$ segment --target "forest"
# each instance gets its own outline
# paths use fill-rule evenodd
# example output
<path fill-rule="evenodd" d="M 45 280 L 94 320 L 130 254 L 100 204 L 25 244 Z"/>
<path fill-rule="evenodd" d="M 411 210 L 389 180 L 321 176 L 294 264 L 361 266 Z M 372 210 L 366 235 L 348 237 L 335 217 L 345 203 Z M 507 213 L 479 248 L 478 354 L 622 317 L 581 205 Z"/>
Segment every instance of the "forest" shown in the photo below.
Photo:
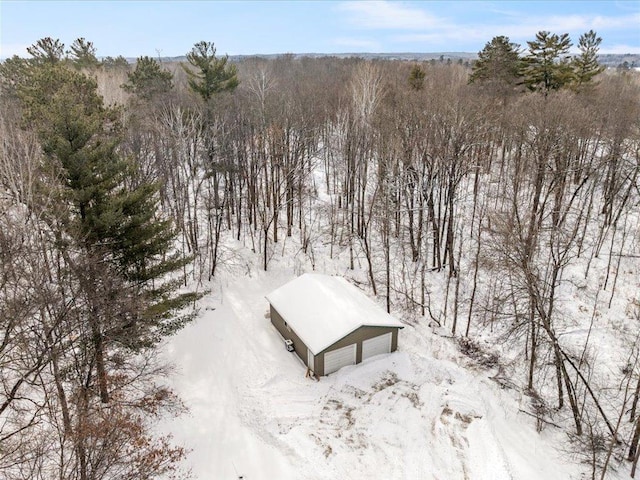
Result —
<path fill-rule="evenodd" d="M 567 443 L 592 479 L 603 478 L 614 468 L 634 476 L 640 452 L 640 328 L 640 76 L 633 70 L 603 69 L 596 60 L 601 40 L 593 30 L 581 36 L 574 55 L 570 37 L 542 31 L 523 48 L 500 36 L 488 42 L 473 64 L 282 55 L 271 59 L 248 57 L 232 63 L 208 41 L 197 42 L 181 65 L 144 56 L 131 65 L 123 58 L 98 58 L 94 45 L 81 37 L 66 49 L 59 40 L 44 37 L 28 49 L 30 58 L 11 57 L 0 64 L 0 467 L 3 479 L 67 479 L 71 480 L 179 478 L 186 451 L 152 430 L 154 420 L 186 410 L 179 397 L 161 380 L 171 367 L 158 359 L 159 345 L 198 316 L 198 303 L 220 276 L 243 271 L 238 249 L 249 249 L 266 272 L 286 241 L 297 245 L 300 272 L 318 269 L 320 254 L 340 259 L 351 278 L 404 323 L 433 323 L 475 361 L 499 372 L 494 378 L 505 388 L 522 390 L 530 400 L 530 411 L 539 431 L 553 424 L 567 432 Z"/>

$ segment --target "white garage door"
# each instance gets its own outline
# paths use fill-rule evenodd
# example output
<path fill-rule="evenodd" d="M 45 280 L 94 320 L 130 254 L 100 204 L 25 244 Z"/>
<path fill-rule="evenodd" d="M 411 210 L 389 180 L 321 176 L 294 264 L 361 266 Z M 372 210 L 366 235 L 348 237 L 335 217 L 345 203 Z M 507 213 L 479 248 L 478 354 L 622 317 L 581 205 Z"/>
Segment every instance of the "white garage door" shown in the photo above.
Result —
<path fill-rule="evenodd" d="M 354 365 L 356 362 L 356 344 L 352 344 L 347 346 L 324 354 L 324 374 L 327 375 L 334 372 L 343 367 L 349 365 Z"/>
<path fill-rule="evenodd" d="M 390 331 L 389 333 L 385 334 L 363 341 L 362 359 L 364 360 L 373 356 L 377 355 L 391 352 L 392 334 Z"/>

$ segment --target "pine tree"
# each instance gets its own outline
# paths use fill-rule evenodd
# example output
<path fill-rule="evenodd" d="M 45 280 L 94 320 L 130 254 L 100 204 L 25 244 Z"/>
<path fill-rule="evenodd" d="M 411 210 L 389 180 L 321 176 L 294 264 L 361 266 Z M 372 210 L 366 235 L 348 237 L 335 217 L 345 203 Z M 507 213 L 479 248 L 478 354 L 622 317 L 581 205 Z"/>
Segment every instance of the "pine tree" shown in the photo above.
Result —
<path fill-rule="evenodd" d="M 416 64 L 411 69 L 409 77 L 408 82 L 411 88 L 416 91 L 422 90 L 424 87 L 424 81 L 426 76 L 426 72 L 424 70 L 421 66 Z"/>
<path fill-rule="evenodd" d="M 172 447 L 166 438 L 156 439 L 149 423 L 161 412 L 179 405 L 168 388 L 156 383 L 159 371 L 153 360 L 158 342 L 179 328 L 194 315 L 184 308 L 199 296 L 192 292 L 179 293 L 171 274 L 186 263 L 173 251 L 174 237 L 170 222 L 158 210 L 158 185 L 145 181 L 134 158 L 125 158 L 120 154 L 121 112 L 104 106 L 95 81 L 74 69 L 69 62 L 29 61 L 23 80 L 16 84 L 22 122 L 16 121 L 41 145 L 30 171 L 32 193 L 15 197 L 23 204 L 39 233 L 33 247 L 46 270 L 41 274 L 43 283 L 30 285 L 27 296 L 37 298 L 38 306 L 27 320 L 33 345 L 26 344 L 25 351 L 34 352 L 46 373 L 40 380 L 43 391 L 20 392 L 26 401 L 33 403 L 47 426 L 39 430 L 52 436 L 51 455 L 36 458 L 38 467 L 47 472 L 58 470 L 57 457 L 50 466 L 46 463 L 56 456 L 60 458 L 59 471 L 70 471 L 75 478 L 127 478 L 154 477 L 175 469 L 184 450 Z M 30 383 L 34 371 L 21 380 Z"/>
<path fill-rule="evenodd" d="M 524 60 L 523 76 L 525 85 L 531 90 L 541 92 L 546 95 L 551 91 L 570 85 L 574 81 L 573 70 L 570 62 L 569 51 L 572 44 L 568 34 L 557 35 L 546 31 L 536 33 L 536 40 L 527 42 L 529 46 L 529 53 Z"/>
<path fill-rule="evenodd" d="M 100 63 L 96 56 L 96 50 L 92 42 L 87 41 L 83 38 L 77 38 L 70 47 L 70 49 L 67 53 L 71 61 L 76 68 L 80 69 L 84 68 L 91 69 L 98 67 Z"/>
<path fill-rule="evenodd" d="M 32 58 L 22 58 L 16 55 L 6 60 L 0 64 L 0 86 L 2 89 L 2 94 L 12 98 L 17 96 L 18 92 L 29 84 L 35 68 L 44 65 L 52 65 L 64 61 L 64 45 L 57 39 L 53 39 L 50 37 L 46 37 L 39 40 L 31 46 L 27 47 L 27 51 Z"/>
<path fill-rule="evenodd" d="M 212 194 L 212 203 L 208 211 L 208 221 L 213 238 L 211 277 L 215 274 L 222 221 L 222 214 L 226 199 L 227 190 L 225 184 L 233 169 L 227 161 L 218 154 L 218 143 L 220 139 L 215 127 L 215 118 L 217 114 L 213 101 L 216 96 L 224 92 L 233 92 L 239 84 L 236 66 L 228 63 L 228 56 L 221 58 L 216 58 L 216 50 L 213 43 L 202 41 L 195 44 L 191 51 L 186 56 L 189 63 L 194 69 L 182 65 L 188 77 L 188 84 L 192 91 L 200 96 L 204 103 L 204 114 L 201 121 L 201 128 L 204 133 L 204 145 L 206 153 L 206 158 L 203 163 L 205 171 L 204 175 L 209 183 Z"/>
<path fill-rule="evenodd" d="M 582 35 L 579 40 L 578 47 L 581 53 L 572 59 L 572 66 L 574 71 L 576 84 L 578 88 L 591 82 L 595 76 L 604 71 L 605 67 L 600 65 L 597 59 L 599 48 L 603 38 L 597 36 L 596 32 L 592 30 Z"/>
<path fill-rule="evenodd" d="M 75 276 L 86 305 L 84 314 L 91 333 L 88 342 L 94 346 L 96 374 L 101 400 L 109 402 L 109 390 L 105 363 L 107 350 L 116 343 L 134 350 L 151 347 L 165 335 L 172 333 L 191 318 L 190 314 L 179 316 L 178 312 L 197 297 L 194 293 L 176 294 L 177 283 L 165 280 L 166 276 L 181 267 L 185 262 L 170 254 L 174 236 L 169 221 L 159 217 L 157 206 L 157 185 L 146 183 L 128 187 L 134 165 L 118 155 L 119 130 L 117 110 L 104 107 L 95 81 L 61 63 L 41 65 L 20 90 L 25 120 L 37 133 L 49 166 L 45 171 L 58 173 L 49 183 L 61 182 L 65 186 L 60 201 L 67 205 L 68 209 L 54 208 L 50 213 L 51 225 L 68 266 Z M 122 298 L 136 299 L 126 302 L 117 300 Z M 105 297 L 112 298 L 114 302 L 104 302 Z M 114 278 L 104 277 L 107 271 Z M 61 212 L 70 212 L 61 218 Z"/>
<path fill-rule="evenodd" d="M 155 96 L 168 93 L 173 87 L 172 81 L 173 77 L 172 73 L 163 69 L 159 63 L 154 59 L 148 56 L 138 57 L 134 71 L 127 74 L 128 78 L 127 82 L 122 86 L 127 92 L 132 93 L 144 100 L 150 100 Z"/>
<path fill-rule="evenodd" d="M 216 94 L 226 91 L 233 91 L 238 86 L 237 71 L 236 66 L 228 63 L 228 56 L 217 59 L 215 45 L 211 42 L 202 41 L 195 44 L 191 51 L 186 56 L 187 60 L 194 70 L 184 65 L 182 65 L 187 75 L 189 87 L 207 102 Z"/>
<path fill-rule="evenodd" d="M 120 69 L 129 70 L 129 62 L 122 56 L 120 55 L 115 58 L 108 56 L 103 58 L 101 62 L 102 66 L 109 69 Z"/>
<path fill-rule="evenodd" d="M 29 73 L 29 62 L 25 59 L 15 55 L 12 57 L 7 59 L 0 63 L 0 96 L 6 98 L 12 99 L 16 97 L 19 86 L 24 84 L 27 80 Z"/>
<path fill-rule="evenodd" d="M 498 36 L 493 38 L 490 42 L 486 43 L 482 51 L 478 52 L 478 59 L 473 63 L 472 72 L 469 78 L 469 83 L 489 83 L 500 84 L 512 88 L 517 82 L 520 76 L 520 64 L 519 51 L 520 47 L 518 44 L 510 42 L 509 38 L 504 36 Z"/>
<path fill-rule="evenodd" d="M 50 37 L 46 37 L 39 40 L 34 44 L 27 48 L 27 52 L 31 55 L 34 62 L 37 63 L 57 63 L 63 59 L 64 51 L 64 44 L 58 39 L 53 39 Z"/>

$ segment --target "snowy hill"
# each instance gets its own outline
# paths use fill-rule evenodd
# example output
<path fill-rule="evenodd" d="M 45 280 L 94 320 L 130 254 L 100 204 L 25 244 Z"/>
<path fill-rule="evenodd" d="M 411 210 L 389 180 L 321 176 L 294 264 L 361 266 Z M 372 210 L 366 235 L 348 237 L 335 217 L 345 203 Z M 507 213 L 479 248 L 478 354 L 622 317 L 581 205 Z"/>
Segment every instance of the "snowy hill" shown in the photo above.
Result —
<path fill-rule="evenodd" d="M 512 479 L 523 480 L 580 478 L 580 468 L 568 461 L 560 446 L 565 436 L 552 426 L 536 434 L 534 419 L 519 410 L 529 409 L 529 398 L 502 386 L 491 378 L 495 370 L 482 369 L 460 353 L 451 339 L 436 335 L 426 325 L 408 325 L 401 331 L 398 352 L 375 358 L 316 381 L 304 377 L 305 369 L 297 357 L 284 349 L 280 336 L 268 319 L 268 305 L 263 295 L 294 277 L 292 269 L 283 268 L 230 281 L 204 300 L 201 316 L 181 332 L 166 346 L 166 355 L 179 368 L 170 381 L 190 409 L 189 414 L 163 424 L 161 430 L 172 432 L 176 441 L 192 450 L 189 460 L 195 479 L 322 479 L 348 478 L 427 479 Z"/>

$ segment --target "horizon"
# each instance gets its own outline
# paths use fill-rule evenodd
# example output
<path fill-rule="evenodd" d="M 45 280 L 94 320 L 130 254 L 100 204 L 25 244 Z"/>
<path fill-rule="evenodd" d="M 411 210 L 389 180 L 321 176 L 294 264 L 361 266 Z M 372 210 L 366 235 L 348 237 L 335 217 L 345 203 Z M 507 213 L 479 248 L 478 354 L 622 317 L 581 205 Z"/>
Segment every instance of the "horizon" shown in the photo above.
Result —
<path fill-rule="evenodd" d="M 342 55 L 349 54 L 434 53 L 478 53 L 494 36 L 503 35 L 523 47 L 542 29 L 558 34 L 569 33 L 573 43 L 572 53 L 577 52 L 576 44 L 581 34 L 593 29 L 602 37 L 600 54 L 640 54 L 640 1 L 476 1 L 443 2 L 439 1 L 235 1 L 124 1 L 120 2 L 96 1 L 28 1 L 2 0 L 0 6 L 0 59 L 27 55 L 26 48 L 44 37 L 58 38 L 68 48 L 75 39 L 82 37 L 94 44 L 98 57 L 117 57 L 134 58 L 145 56 L 170 58 L 184 56 L 196 42 L 203 40 L 214 42 L 219 54 L 235 56 L 298 54 Z"/>

